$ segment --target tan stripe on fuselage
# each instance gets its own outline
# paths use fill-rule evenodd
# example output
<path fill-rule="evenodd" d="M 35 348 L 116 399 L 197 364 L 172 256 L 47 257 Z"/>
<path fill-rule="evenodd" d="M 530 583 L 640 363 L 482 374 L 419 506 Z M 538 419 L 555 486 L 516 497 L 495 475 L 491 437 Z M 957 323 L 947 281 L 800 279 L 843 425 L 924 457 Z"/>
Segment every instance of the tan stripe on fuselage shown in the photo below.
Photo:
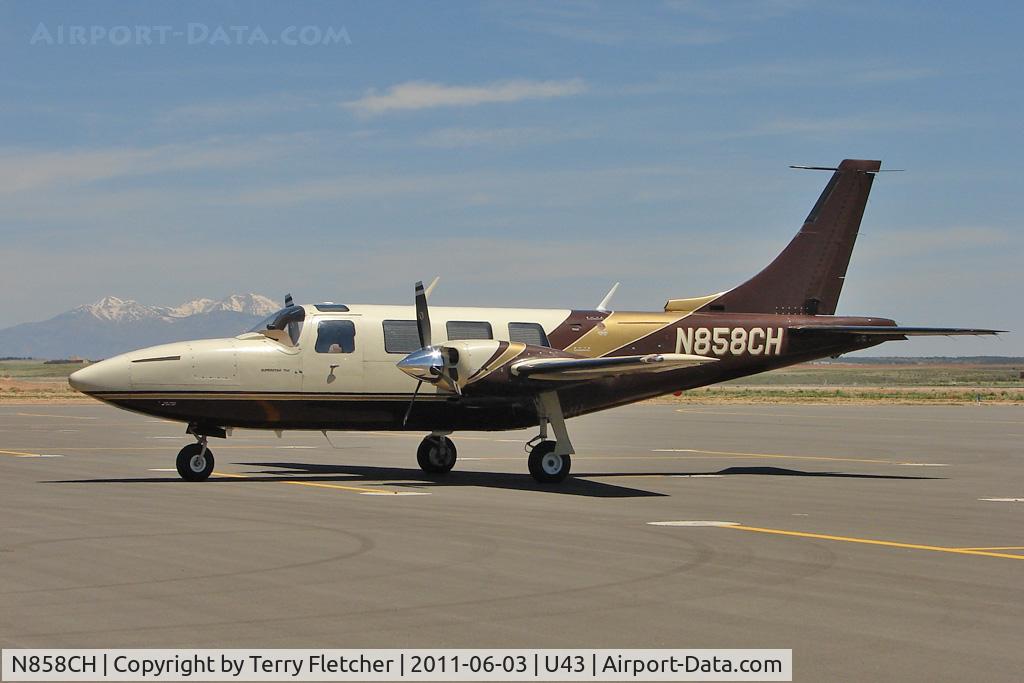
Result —
<path fill-rule="evenodd" d="M 509 342 L 507 348 L 499 355 L 484 366 L 471 378 L 467 384 L 478 381 L 482 379 L 518 356 L 526 350 L 526 344 L 518 342 Z"/>
<path fill-rule="evenodd" d="M 677 323 L 720 295 L 719 294 L 683 300 L 674 300 L 676 305 L 671 312 L 614 312 L 568 347 L 567 351 L 590 357 L 600 357 L 622 348 L 667 327 Z"/>

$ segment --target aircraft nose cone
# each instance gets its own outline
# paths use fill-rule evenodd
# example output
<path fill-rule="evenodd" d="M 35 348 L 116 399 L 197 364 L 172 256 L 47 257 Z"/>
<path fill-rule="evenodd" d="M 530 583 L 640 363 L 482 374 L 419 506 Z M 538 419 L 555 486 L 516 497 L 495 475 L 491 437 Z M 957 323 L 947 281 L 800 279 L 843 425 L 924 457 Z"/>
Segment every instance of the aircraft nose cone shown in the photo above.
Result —
<path fill-rule="evenodd" d="M 418 350 L 408 355 L 396 364 L 399 369 L 415 379 L 430 382 L 436 382 L 439 378 L 440 370 L 443 366 L 443 360 L 439 349 L 429 347 Z"/>
<path fill-rule="evenodd" d="M 68 378 L 68 382 L 73 389 L 87 394 L 103 392 L 126 391 L 130 389 L 130 381 L 127 360 L 117 357 L 89 365 L 72 373 Z"/>

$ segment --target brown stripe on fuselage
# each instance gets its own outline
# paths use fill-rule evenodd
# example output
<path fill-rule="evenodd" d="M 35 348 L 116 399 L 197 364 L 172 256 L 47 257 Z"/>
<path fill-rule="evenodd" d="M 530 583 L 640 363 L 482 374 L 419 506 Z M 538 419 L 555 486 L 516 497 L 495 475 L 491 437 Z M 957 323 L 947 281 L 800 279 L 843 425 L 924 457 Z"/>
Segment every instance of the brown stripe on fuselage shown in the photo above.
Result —
<path fill-rule="evenodd" d="M 566 319 L 547 335 L 550 346 L 554 348 L 564 350 L 609 316 L 609 313 L 595 310 L 573 310 Z"/>

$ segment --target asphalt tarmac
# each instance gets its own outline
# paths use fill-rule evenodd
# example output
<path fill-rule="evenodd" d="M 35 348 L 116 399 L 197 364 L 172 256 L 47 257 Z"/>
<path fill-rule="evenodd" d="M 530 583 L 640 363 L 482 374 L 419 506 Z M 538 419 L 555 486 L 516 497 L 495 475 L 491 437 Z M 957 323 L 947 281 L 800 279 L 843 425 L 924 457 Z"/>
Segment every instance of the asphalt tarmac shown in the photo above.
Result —
<path fill-rule="evenodd" d="M 527 475 L 523 432 L 455 434 L 460 462 L 443 480 L 422 475 L 414 461 L 419 434 L 332 434 L 333 447 L 318 433 L 236 432 L 228 441 L 212 440 L 218 475 L 203 483 L 182 483 L 173 470 L 175 453 L 187 442 L 182 425 L 92 405 L 0 405 L 0 647 L 468 647 L 793 648 L 795 680 L 1021 680 L 1024 659 L 1024 408 L 1009 406 L 634 406 L 569 421 L 576 451 L 572 478 L 561 486 L 540 487 Z M 651 525 L 695 521 L 730 522 L 732 526 Z"/>

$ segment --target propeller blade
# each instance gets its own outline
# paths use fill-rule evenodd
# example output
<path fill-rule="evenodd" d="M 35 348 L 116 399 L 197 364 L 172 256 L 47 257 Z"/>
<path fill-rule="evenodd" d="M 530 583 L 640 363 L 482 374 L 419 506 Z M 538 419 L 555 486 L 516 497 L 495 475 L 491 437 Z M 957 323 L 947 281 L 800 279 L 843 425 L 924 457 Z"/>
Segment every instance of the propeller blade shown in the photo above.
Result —
<path fill-rule="evenodd" d="M 411 413 L 412 408 L 419 391 L 422 384 L 423 380 L 418 380 L 416 387 L 413 394 L 403 418 L 402 425 L 405 426 L 409 417 Z"/>
<path fill-rule="evenodd" d="M 415 286 L 415 301 L 417 325 L 421 349 L 431 346 L 431 329 L 426 296 L 424 286 L 422 281 L 418 281 Z"/>

